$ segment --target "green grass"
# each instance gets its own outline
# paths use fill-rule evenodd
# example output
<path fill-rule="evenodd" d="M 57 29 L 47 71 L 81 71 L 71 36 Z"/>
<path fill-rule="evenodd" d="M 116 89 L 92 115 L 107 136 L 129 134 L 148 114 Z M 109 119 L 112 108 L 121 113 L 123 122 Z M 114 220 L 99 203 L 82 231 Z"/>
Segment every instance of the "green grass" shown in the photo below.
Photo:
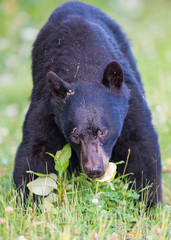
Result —
<path fill-rule="evenodd" d="M 39 203 L 39 207 L 35 206 L 30 198 L 28 202 L 29 206 L 24 208 L 16 204 L 17 195 L 11 185 L 10 179 L 6 177 L 6 185 L 3 181 L 3 190 L 8 189 L 8 193 L 4 196 L 0 198 L 1 201 L 0 208 L 2 215 L 0 228 L 3 239 L 15 239 L 19 236 L 24 236 L 28 239 L 111 239 L 115 239 L 111 236 L 117 233 L 118 239 L 169 239 L 169 224 L 170 210 L 168 206 L 157 205 L 159 206 L 149 211 L 145 211 L 145 204 L 142 202 L 135 204 L 134 203 L 138 196 L 138 194 L 132 190 L 127 189 L 128 184 L 123 184 L 121 180 L 115 179 L 110 183 L 101 184 L 87 179 L 84 174 L 76 178 L 72 177 L 71 181 L 66 180 L 68 183 L 64 197 L 62 202 L 60 201 L 55 205 L 50 204 L 49 202 Z"/>
<path fill-rule="evenodd" d="M 28 106 L 32 86 L 31 75 L 31 62 L 30 58 L 32 46 L 36 33 L 45 22 L 52 10 L 63 2 L 55 0 L 47 1 L 1 0 L 0 7 L 1 22 L 0 33 L 0 219 L 6 223 L 0 223 L 0 239 L 16 239 L 23 234 L 26 239 L 116 239 L 111 237 L 113 233 L 117 233 L 121 239 L 125 239 L 128 232 L 137 234 L 133 239 L 169 239 L 169 216 L 171 200 L 171 134 L 171 87 L 170 83 L 171 77 L 171 35 L 170 26 L 171 18 L 170 14 L 171 4 L 170 0 L 143 0 L 127 1 L 115 0 L 111 1 L 107 0 L 85 1 L 99 7 L 120 23 L 129 37 L 144 84 L 149 105 L 152 111 L 154 124 L 158 132 L 162 155 L 163 177 L 163 189 L 164 205 L 145 213 L 144 208 L 141 204 L 137 204 L 134 210 L 130 207 L 134 200 L 134 196 L 127 197 L 123 184 L 114 181 L 115 187 L 114 191 L 107 184 L 103 190 L 106 194 L 101 194 L 101 199 L 97 204 L 91 203 L 97 188 L 81 176 L 79 181 L 74 180 L 70 183 L 72 188 L 65 195 L 63 204 L 55 209 L 59 210 L 52 213 L 42 205 L 39 210 L 35 208 L 24 209 L 15 203 L 15 193 L 11 183 L 11 179 L 15 153 L 22 136 L 21 131 L 25 113 Z M 106 199 L 111 203 L 106 211 L 104 204 L 101 209 L 97 206 L 102 205 L 100 201 L 104 203 Z M 8 213 L 4 210 L 10 205 L 14 210 Z M 119 196 L 119 203 L 115 202 L 116 198 L 115 194 Z M 114 200 L 112 198 L 114 192 Z"/>

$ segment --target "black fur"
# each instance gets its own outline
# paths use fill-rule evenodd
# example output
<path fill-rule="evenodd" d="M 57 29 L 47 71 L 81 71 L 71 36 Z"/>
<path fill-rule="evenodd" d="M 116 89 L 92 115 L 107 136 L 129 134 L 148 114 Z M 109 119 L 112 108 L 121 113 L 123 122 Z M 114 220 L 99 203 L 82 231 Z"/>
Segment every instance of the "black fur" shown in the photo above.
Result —
<path fill-rule="evenodd" d="M 126 160 L 129 148 L 130 154 L 126 173 L 133 173 L 131 180 L 136 179 L 137 188 L 145 186 L 148 181 L 152 186 L 149 196 L 149 203 L 162 201 L 161 180 L 161 170 L 160 153 L 157 135 L 151 121 L 151 114 L 145 99 L 143 87 L 137 67 L 126 37 L 116 22 L 98 9 L 92 6 L 79 2 L 71 2 L 63 5 L 54 11 L 47 22 L 41 30 L 33 46 L 32 59 L 33 87 L 30 106 L 23 127 L 23 138 L 16 155 L 14 171 L 14 180 L 17 187 L 21 187 L 22 181 L 29 182 L 29 175 L 25 172 L 30 169 L 36 172 L 54 172 L 54 161 L 46 152 L 54 153 L 69 142 L 73 148 L 71 160 L 72 169 L 76 168 L 81 165 L 86 174 L 93 178 L 101 176 L 106 168 L 106 159 L 116 162 Z M 118 166 L 119 173 L 123 174 L 124 164 Z"/>

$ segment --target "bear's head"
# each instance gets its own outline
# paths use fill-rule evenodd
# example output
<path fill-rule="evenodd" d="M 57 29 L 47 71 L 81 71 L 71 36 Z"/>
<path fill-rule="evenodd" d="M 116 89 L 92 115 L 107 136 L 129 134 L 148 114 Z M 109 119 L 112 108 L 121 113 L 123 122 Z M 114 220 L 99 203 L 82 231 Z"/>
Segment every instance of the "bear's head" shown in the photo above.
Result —
<path fill-rule="evenodd" d="M 46 79 L 47 79 L 48 85 L 53 96 L 52 100 L 53 108 L 55 115 L 55 121 L 61 131 L 66 139 L 70 144 L 77 154 L 84 172 L 91 178 L 99 178 L 104 174 L 112 153 L 113 148 L 118 138 L 119 138 L 128 109 L 128 103 L 129 95 L 128 90 L 124 82 L 124 74 L 121 65 L 115 61 L 111 61 L 106 67 L 101 82 L 87 82 L 79 81 L 71 84 L 63 80 L 54 72 L 48 72 Z"/>

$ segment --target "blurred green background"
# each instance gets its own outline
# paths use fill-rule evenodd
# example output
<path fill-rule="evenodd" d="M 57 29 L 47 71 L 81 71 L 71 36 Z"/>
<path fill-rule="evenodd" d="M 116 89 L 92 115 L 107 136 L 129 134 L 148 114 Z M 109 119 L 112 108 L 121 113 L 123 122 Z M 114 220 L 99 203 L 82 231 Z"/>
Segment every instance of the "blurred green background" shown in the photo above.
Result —
<path fill-rule="evenodd" d="M 83 1 L 94 5 L 100 8 L 119 23 L 127 34 L 131 44 L 133 52 L 137 60 L 138 67 L 140 71 L 146 92 L 148 102 L 153 114 L 153 121 L 158 132 L 162 156 L 164 201 L 171 204 L 171 176 L 171 113 L 170 109 L 171 103 L 171 9 L 171 0 L 103 0 Z M 22 125 L 29 103 L 32 85 L 31 70 L 31 51 L 33 42 L 39 30 L 47 20 L 51 12 L 62 3 L 67 1 L 52 0 L 48 1 L 36 0 L 1 0 L 0 3 L 0 97 L 0 174 L 2 178 L 12 174 L 14 158 L 17 147 L 21 140 L 22 134 Z"/>

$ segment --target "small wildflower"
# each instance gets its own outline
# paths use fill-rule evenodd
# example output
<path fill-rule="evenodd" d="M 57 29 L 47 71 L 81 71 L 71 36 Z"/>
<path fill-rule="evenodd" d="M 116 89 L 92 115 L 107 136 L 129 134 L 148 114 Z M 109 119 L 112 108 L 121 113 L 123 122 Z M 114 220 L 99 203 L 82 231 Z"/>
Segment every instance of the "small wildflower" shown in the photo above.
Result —
<path fill-rule="evenodd" d="M 27 231 L 27 233 L 25 233 L 25 237 L 28 238 L 30 237 L 30 235 Z"/>
<path fill-rule="evenodd" d="M 110 240 L 118 240 L 119 238 L 119 236 L 115 231 L 110 238 Z"/>
<path fill-rule="evenodd" d="M 157 233 L 158 235 L 162 235 L 162 231 L 160 227 L 157 228 Z"/>
<path fill-rule="evenodd" d="M 147 236 L 146 239 L 148 240 L 152 240 L 152 236 Z"/>
<path fill-rule="evenodd" d="M 18 237 L 17 240 L 28 240 L 22 235 Z"/>
<path fill-rule="evenodd" d="M 1 224 L 5 224 L 6 223 L 6 219 L 4 218 L 0 218 L 0 222 Z"/>
<path fill-rule="evenodd" d="M 75 231 L 74 236 L 79 236 L 79 232 L 77 231 Z"/>
<path fill-rule="evenodd" d="M 92 203 L 97 204 L 98 203 L 98 199 L 97 198 L 93 198 Z"/>
<path fill-rule="evenodd" d="M 5 208 L 5 212 L 7 213 L 11 213 L 13 210 L 14 209 L 10 206 L 9 206 Z"/>
<path fill-rule="evenodd" d="M 94 235 L 94 240 L 98 240 L 99 238 L 97 231 Z"/>

